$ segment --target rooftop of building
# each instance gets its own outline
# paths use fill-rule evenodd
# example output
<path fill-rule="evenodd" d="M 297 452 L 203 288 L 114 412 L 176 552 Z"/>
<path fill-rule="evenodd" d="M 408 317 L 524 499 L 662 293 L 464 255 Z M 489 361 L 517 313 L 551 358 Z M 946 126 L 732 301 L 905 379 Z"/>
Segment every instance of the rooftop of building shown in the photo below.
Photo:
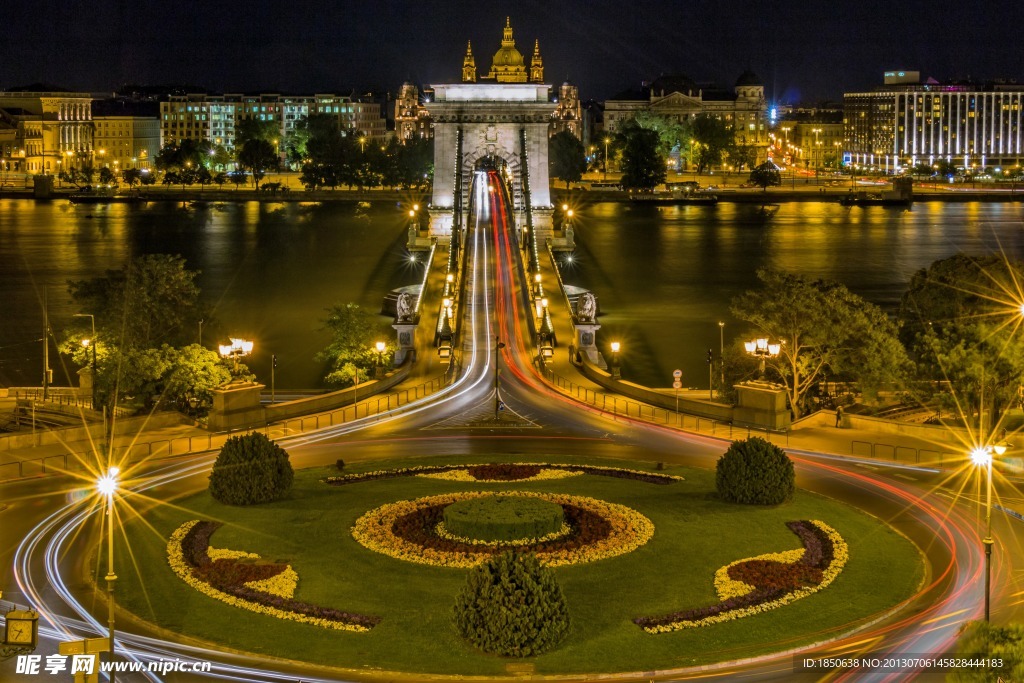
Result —
<path fill-rule="evenodd" d="M 114 116 L 131 117 L 159 117 L 159 103 L 155 101 L 141 101 L 122 98 L 110 98 L 108 99 L 97 99 L 92 102 L 92 111 L 93 117 L 110 117 Z"/>

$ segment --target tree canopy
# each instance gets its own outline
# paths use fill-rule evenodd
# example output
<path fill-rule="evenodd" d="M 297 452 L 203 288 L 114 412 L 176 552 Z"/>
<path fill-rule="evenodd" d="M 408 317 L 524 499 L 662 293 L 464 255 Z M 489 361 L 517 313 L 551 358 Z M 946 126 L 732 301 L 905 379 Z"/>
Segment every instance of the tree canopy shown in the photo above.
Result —
<path fill-rule="evenodd" d="M 994 422 L 1008 405 L 1017 400 L 1018 389 L 1024 380 L 1024 314 L 1021 309 L 1024 298 L 1024 264 L 999 256 L 973 257 L 957 253 L 915 273 L 901 302 L 899 313 L 900 337 L 916 364 L 920 377 L 927 380 L 947 380 L 952 390 L 951 403 L 966 417 L 982 409 L 991 412 Z"/>
<path fill-rule="evenodd" d="M 621 167 L 622 173 L 621 184 L 624 189 L 650 190 L 666 180 L 666 161 L 658 152 L 659 138 L 657 131 L 644 128 L 634 121 L 627 121 L 620 130 L 618 135 L 622 145 Z"/>
<path fill-rule="evenodd" d="M 730 309 L 736 317 L 753 325 L 757 333 L 781 344 L 780 356 L 767 362 L 769 377 L 785 385 L 794 416 L 798 418 L 807 411 L 807 394 L 827 370 L 830 377 L 843 376 L 859 381 L 867 394 L 884 382 L 900 380 L 906 371 L 909 361 L 898 339 L 896 325 L 879 308 L 851 292 L 843 284 L 825 280 L 811 280 L 802 276 L 762 268 L 757 274 L 762 285 L 735 298 Z"/>
<path fill-rule="evenodd" d="M 259 189 L 259 183 L 268 170 L 275 170 L 278 166 L 278 158 L 273 144 L 263 139 L 255 138 L 246 141 L 237 154 L 237 160 L 239 165 L 251 173 L 257 190 Z"/>
<path fill-rule="evenodd" d="M 761 187 L 764 192 L 770 186 L 777 186 L 781 185 L 781 175 L 779 169 L 772 161 L 768 160 L 754 168 L 749 175 L 749 182 L 753 183 Z"/>
<path fill-rule="evenodd" d="M 393 353 L 392 331 L 376 316 L 355 303 L 350 302 L 346 304 L 335 304 L 327 309 L 327 317 L 323 321 L 323 328 L 331 333 L 332 338 L 328 346 L 316 355 L 316 359 L 327 363 L 329 368 L 324 381 L 335 385 L 349 385 L 357 381 L 364 381 L 370 376 L 369 372 L 377 362 L 376 342 L 381 341 L 385 342 L 385 361 Z"/>
<path fill-rule="evenodd" d="M 549 141 L 549 157 L 550 175 L 564 181 L 568 190 L 570 183 L 579 182 L 587 168 L 586 153 L 582 144 L 578 138 L 570 132 L 562 131 L 551 137 Z"/>
<path fill-rule="evenodd" d="M 700 114 L 691 123 L 690 132 L 694 143 L 692 151 L 692 161 L 696 166 L 696 172 L 700 173 L 712 166 L 721 164 L 724 156 L 732 147 L 734 143 L 734 137 L 732 127 L 724 121 L 709 114 Z"/>

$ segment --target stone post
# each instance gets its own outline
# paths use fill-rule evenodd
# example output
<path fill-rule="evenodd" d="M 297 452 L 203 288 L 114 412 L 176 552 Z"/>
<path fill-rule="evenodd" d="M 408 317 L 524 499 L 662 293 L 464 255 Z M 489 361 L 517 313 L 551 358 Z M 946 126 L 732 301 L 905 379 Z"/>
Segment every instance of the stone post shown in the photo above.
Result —
<path fill-rule="evenodd" d="M 397 347 L 394 356 L 394 367 L 401 366 L 410 354 L 415 360 L 415 344 L 414 344 L 417 322 L 411 321 L 405 321 L 401 322 L 396 322 L 391 326 L 396 330 L 397 338 Z"/>
<path fill-rule="evenodd" d="M 214 432 L 230 431 L 264 424 L 264 411 L 260 401 L 261 392 L 266 386 L 253 382 L 232 382 L 212 390 L 213 403 L 209 416 L 209 429 Z"/>
<path fill-rule="evenodd" d="M 585 355 L 590 362 L 601 367 L 606 367 L 596 346 L 596 331 L 600 329 L 601 325 L 596 322 L 574 322 L 575 338 L 576 347 L 581 355 Z"/>
<path fill-rule="evenodd" d="M 791 419 L 790 412 L 786 404 L 787 398 L 785 389 L 766 382 L 747 382 L 733 386 L 737 392 L 737 404 L 734 410 L 733 419 L 734 426 L 776 430 L 788 429 Z"/>

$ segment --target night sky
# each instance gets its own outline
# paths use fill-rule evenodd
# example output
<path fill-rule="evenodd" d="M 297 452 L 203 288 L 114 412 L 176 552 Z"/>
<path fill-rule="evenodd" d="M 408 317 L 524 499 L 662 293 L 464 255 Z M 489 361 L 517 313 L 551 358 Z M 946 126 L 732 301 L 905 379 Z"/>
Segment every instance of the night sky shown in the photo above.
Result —
<path fill-rule="evenodd" d="M 970 2 L 888 0 L 855 2 L 718 0 L 641 0 L 578 2 L 399 2 L 394 0 L 350 2 L 295 0 L 229 2 L 180 0 L 4 0 L 0 5 L 0 89 L 40 82 L 92 92 L 112 91 L 123 83 L 201 85 L 215 91 L 334 92 L 352 88 L 396 89 L 406 78 L 421 84 L 458 81 L 466 40 L 472 39 L 479 73 L 485 73 L 499 44 L 506 14 L 511 16 L 518 49 L 529 59 L 535 38 L 539 38 L 548 82 L 559 83 L 567 77 L 580 86 L 581 98 L 604 99 L 661 73 L 682 72 L 697 81 L 713 81 L 729 87 L 748 66 L 763 79 L 769 101 L 810 102 L 879 84 L 886 69 L 920 70 L 922 77 L 1024 80 L 1024 3 L 1012 0 Z"/>

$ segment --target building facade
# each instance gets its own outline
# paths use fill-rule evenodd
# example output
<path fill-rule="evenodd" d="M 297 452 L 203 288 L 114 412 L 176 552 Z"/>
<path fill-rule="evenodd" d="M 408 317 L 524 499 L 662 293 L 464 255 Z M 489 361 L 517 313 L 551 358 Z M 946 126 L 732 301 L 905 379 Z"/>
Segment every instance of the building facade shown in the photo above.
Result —
<path fill-rule="evenodd" d="M 107 167 L 116 171 L 133 168 L 148 169 L 153 168 L 153 161 L 160 149 L 160 132 L 159 105 L 155 102 L 120 99 L 95 100 L 92 105 L 94 128 L 94 161 L 97 169 Z"/>
<path fill-rule="evenodd" d="M 316 114 L 328 115 L 336 118 L 342 131 L 352 131 L 370 142 L 383 143 L 387 138 L 386 123 L 379 104 L 352 97 L 332 94 L 317 94 L 306 96 L 294 96 L 275 94 L 246 95 L 240 94 L 208 95 L 204 94 L 190 94 L 171 97 L 160 105 L 161 144 L 188 139 L 204 141 L 230 149 L 234 147 L 236 128 L 239 121 L 249 118 L 276 123 L 280 131 L 279 145 L 283 150 L 283 142 L 294 132 L 296 124 L 304 117 Z"/>
<path fill-rule="evenodd" d="M 5 154 L 3 161 L 6 168 L 12 171 L 55 174 L 65 169 L 93 165 L 93 139 L 94 127 L 91 110 L 92 98 L 88 93 L 56 92 L 0 92 L 0 124 L 7 132 L 4 137 L 9 140 L 1 149 Z"/>
<path fill-rule="evenodd" d="M 944 160 L 968 170 L 999 166 L 1018 166 L 1024 158 L 1024 86 L 1014 83 L 940 83 L 931 79 L 921 83 L 917 72 L 886 73 L 885 84 L 869 92 L 853 92 L 844 94 L 844 123 L 845 147 L 851 162 L 889 172 L 900 172 L 918 165 Z"/>
<path fill-rule="evenodd" d="M 666 75 L 645 84 L 640 90 L 628 91 L 604 102 L 604 129 L 606 133 L 614 133 L 627 121 L 633 119 L 642 112 L 653 114 L 682 123 L 690 122 L 699 115 L 706 114 L 726 122 L 734 131 L 736 144 L 758 147 L 758 159 L 764 158 L 769 141 L 769 129 L 767 119 L 767 106 L 764 96 L 764 86 L 756 75 L 748 71 L 740 76 L 731 91 L 705 84 L 701 85 L 682 75 Z"/>
<path fill-rule="evenodd" d="M 395 133 L 399 141 L 415 139 L 433 139 L 433 123 L 426 105 L 426 101 L 421 101 L 419 87 L 407 81 L 402 86 L 395 101 L 394 115 L 395 125 Z"/>

